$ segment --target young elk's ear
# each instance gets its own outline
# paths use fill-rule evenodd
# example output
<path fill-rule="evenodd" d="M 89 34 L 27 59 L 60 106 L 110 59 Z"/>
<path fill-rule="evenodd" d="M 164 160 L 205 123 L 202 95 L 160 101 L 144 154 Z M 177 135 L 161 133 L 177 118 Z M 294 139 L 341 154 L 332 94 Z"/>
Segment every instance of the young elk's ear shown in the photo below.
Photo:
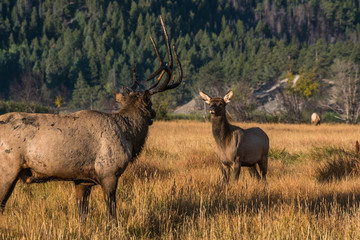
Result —
<path fill-rule="evenodd" d="M 211 97 L 204 93 L 205 92 L 200 91 L 199 93 L 201 97 L 206 103 L 210 104 Z"/>
<path fill-rule="evenodd" d="M 230 102 L 231 99 L 233 95 L 233 91 L 231 90 L 223 97 L 225 98 L 223 98 L 226 103 Z"/>

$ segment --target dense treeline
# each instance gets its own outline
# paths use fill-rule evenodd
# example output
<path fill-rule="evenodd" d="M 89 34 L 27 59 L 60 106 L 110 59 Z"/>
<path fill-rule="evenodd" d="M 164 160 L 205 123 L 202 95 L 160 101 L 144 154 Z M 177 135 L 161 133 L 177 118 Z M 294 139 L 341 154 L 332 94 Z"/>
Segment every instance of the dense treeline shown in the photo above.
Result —
<path fill-rule="evenodd" d="M 197 93 L 200 86 L 202 90 L 213 92 L 220 89 L 243 85 L 254 87 L 268 83 L 291 74 L 304 73 L 311 77 L 310 81 L 318 81 L 318 90 L 322 87 L 321 79 L 332 77 L 331 66 L 336 59 L 346 59 L 358 64 L 360 60 L 360 22 L 359 1 L 355 0 L 336 1 L 332 0 L 205 0 L 180 1 L 142 0 L 137 1 L 91 0 L 2 0 L 0 4 L 0 97 L 8 99 L 39 102 L 49 105 L 54 105 L 55 98 L 60 96 L 72 109 L 103 109 L 110 108 L 112 94 L 123 86 L 131 84 L 131 65 L 135 60 L 139 79 L 145 79 L 157 66 L 158 62 L 149 38 L 150 34 L 154 37 L 163 56 L 166 51 L 158 17 L 162 14 L 172 40 L 175 44 L 184 69 L 185 84 L 170 93 L 164 94 L 154 101 L 167 100 L 166 108 L 187 102 Z"/>

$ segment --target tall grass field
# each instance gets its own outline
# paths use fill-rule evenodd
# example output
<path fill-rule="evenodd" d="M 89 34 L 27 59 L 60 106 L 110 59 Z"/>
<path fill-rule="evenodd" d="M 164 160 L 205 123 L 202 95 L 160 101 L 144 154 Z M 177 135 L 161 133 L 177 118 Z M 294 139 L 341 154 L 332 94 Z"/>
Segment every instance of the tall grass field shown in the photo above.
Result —
<path fill-rule="evenodd" d="M 106 208 L 100 186 L 94 187 L 90 197 L 90 209 L 86 224 L 81 224 L 78 220 L 74 186 L 72 182 L 53 182 L 27 185 L 19 181 L 7 204 L 4 214 L 0 216 L 0 239 L 172 239 L 360 239 L 360 184 L 358 163 L 360 159 L 355 152 L 355 142 L 360 140 L 360 127 L 355 125 L 329 125 L 325 124 L 318 126 L 307 125 L 235 123 L 243 128 L 259 126 L 267 133 L 270 139 L 270 148 L 267 181 L 259 181 L 250 175 L 247 168 L 242 168 L 238 182 L 231 181 L 227 186 L 222 185 L 220 165 L 216 153 L 216 146 L 212 134 L 210 123 L 184 121 L 156 122 L 151 126 L 147 142 L 139 158 L 129 166 L 120 178 L 117 193 L 117 209 L 118 221 L 117 225 L 108 222 Z M 343 160 L 345 165 L 337 164 Z"/>

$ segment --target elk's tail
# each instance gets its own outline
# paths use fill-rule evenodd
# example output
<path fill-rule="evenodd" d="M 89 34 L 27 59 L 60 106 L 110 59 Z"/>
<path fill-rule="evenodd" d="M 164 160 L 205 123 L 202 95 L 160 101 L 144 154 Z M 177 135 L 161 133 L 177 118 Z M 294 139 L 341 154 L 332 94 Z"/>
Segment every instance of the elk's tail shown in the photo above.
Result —
<path fill-rule="evenodd" d="M 359 143 L 356 139 L 356 154 L 359 154 L 360 148 Z"/>

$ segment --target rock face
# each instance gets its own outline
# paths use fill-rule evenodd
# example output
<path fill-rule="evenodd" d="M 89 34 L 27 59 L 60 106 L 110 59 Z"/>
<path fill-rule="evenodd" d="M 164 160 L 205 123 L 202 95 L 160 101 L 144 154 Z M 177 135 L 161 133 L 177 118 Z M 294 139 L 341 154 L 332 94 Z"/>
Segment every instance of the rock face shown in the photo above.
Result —
<path fill-rule="evenodd" d="M 183 105 L 176 108 L 174 112 L 176 114 L 199 114 L 204 113 L 205 107 L 204 103 L 199 96 L 198 96 L 194 98 L 189 102 Z"/>
<path fill-rule="evenodd" d="M 278 81 L 262 85 L 252 91 L 252 96 L 256 103 L 256 108 L 259 112 L 266 113 L 272 115 L 279 115 L 285 111 L 283 104 L 283 100 L 281 96 L 281 90 L 285 89 L 288 79 L 284 79 Z M 189 102 L 184 105 L 178 107 L 174 112 L 180 114 L 203 114 L 204 116 L 207 114 L 206 109 L 206 104 L 205 106 L 200 98 L 197 96 Z M 334 106 L 336 103 L 336 98 L 338 89 L 333 81 L 326 79 L 322 79 L 322 81 L 326 86 L 327 89 L 325 93 L 321 98 L 321 102 L 319 105 L 325 108 L 324 106 Z M 295 87 L 300 77 L 299 75 L 296 75 L 292 84 L 292 87 Z"/>
<path fill-rule="evenodd" d="M 253 96 L 259 104 L 257 108 L 263 112 L 271 114 L 279 114 L 283 109 L 282 102 L 279 91 L 283 89 L 288 81 L 288 79 L 284 79 L 276 82 L 275 83 L 265 84 L 261 86 L 257 89 L 253 91 Z M 196 97 L 189 102 L 183 105 L 178 107 L 173 113 L 180 114 L 194 114 L 196 113 L 201 114 L 205 112 L 206 107 L 200 97 Z M 296 76 L 292 85 L 295 86 L 299 76 Z"/>
<path fill-rule="evenodd" d="M 254 96 L 257 100 L 259 103 L 258 109 L 260 109 L 265 112 L 271 114 L 276 114 L 280 113 L 283 109 L 282 103 L 280 95 L 280 90 L 283 89 L 288 81 L 288 78 L 271 84 L 266 84 L 260 87 L 254 91 Z"/>

